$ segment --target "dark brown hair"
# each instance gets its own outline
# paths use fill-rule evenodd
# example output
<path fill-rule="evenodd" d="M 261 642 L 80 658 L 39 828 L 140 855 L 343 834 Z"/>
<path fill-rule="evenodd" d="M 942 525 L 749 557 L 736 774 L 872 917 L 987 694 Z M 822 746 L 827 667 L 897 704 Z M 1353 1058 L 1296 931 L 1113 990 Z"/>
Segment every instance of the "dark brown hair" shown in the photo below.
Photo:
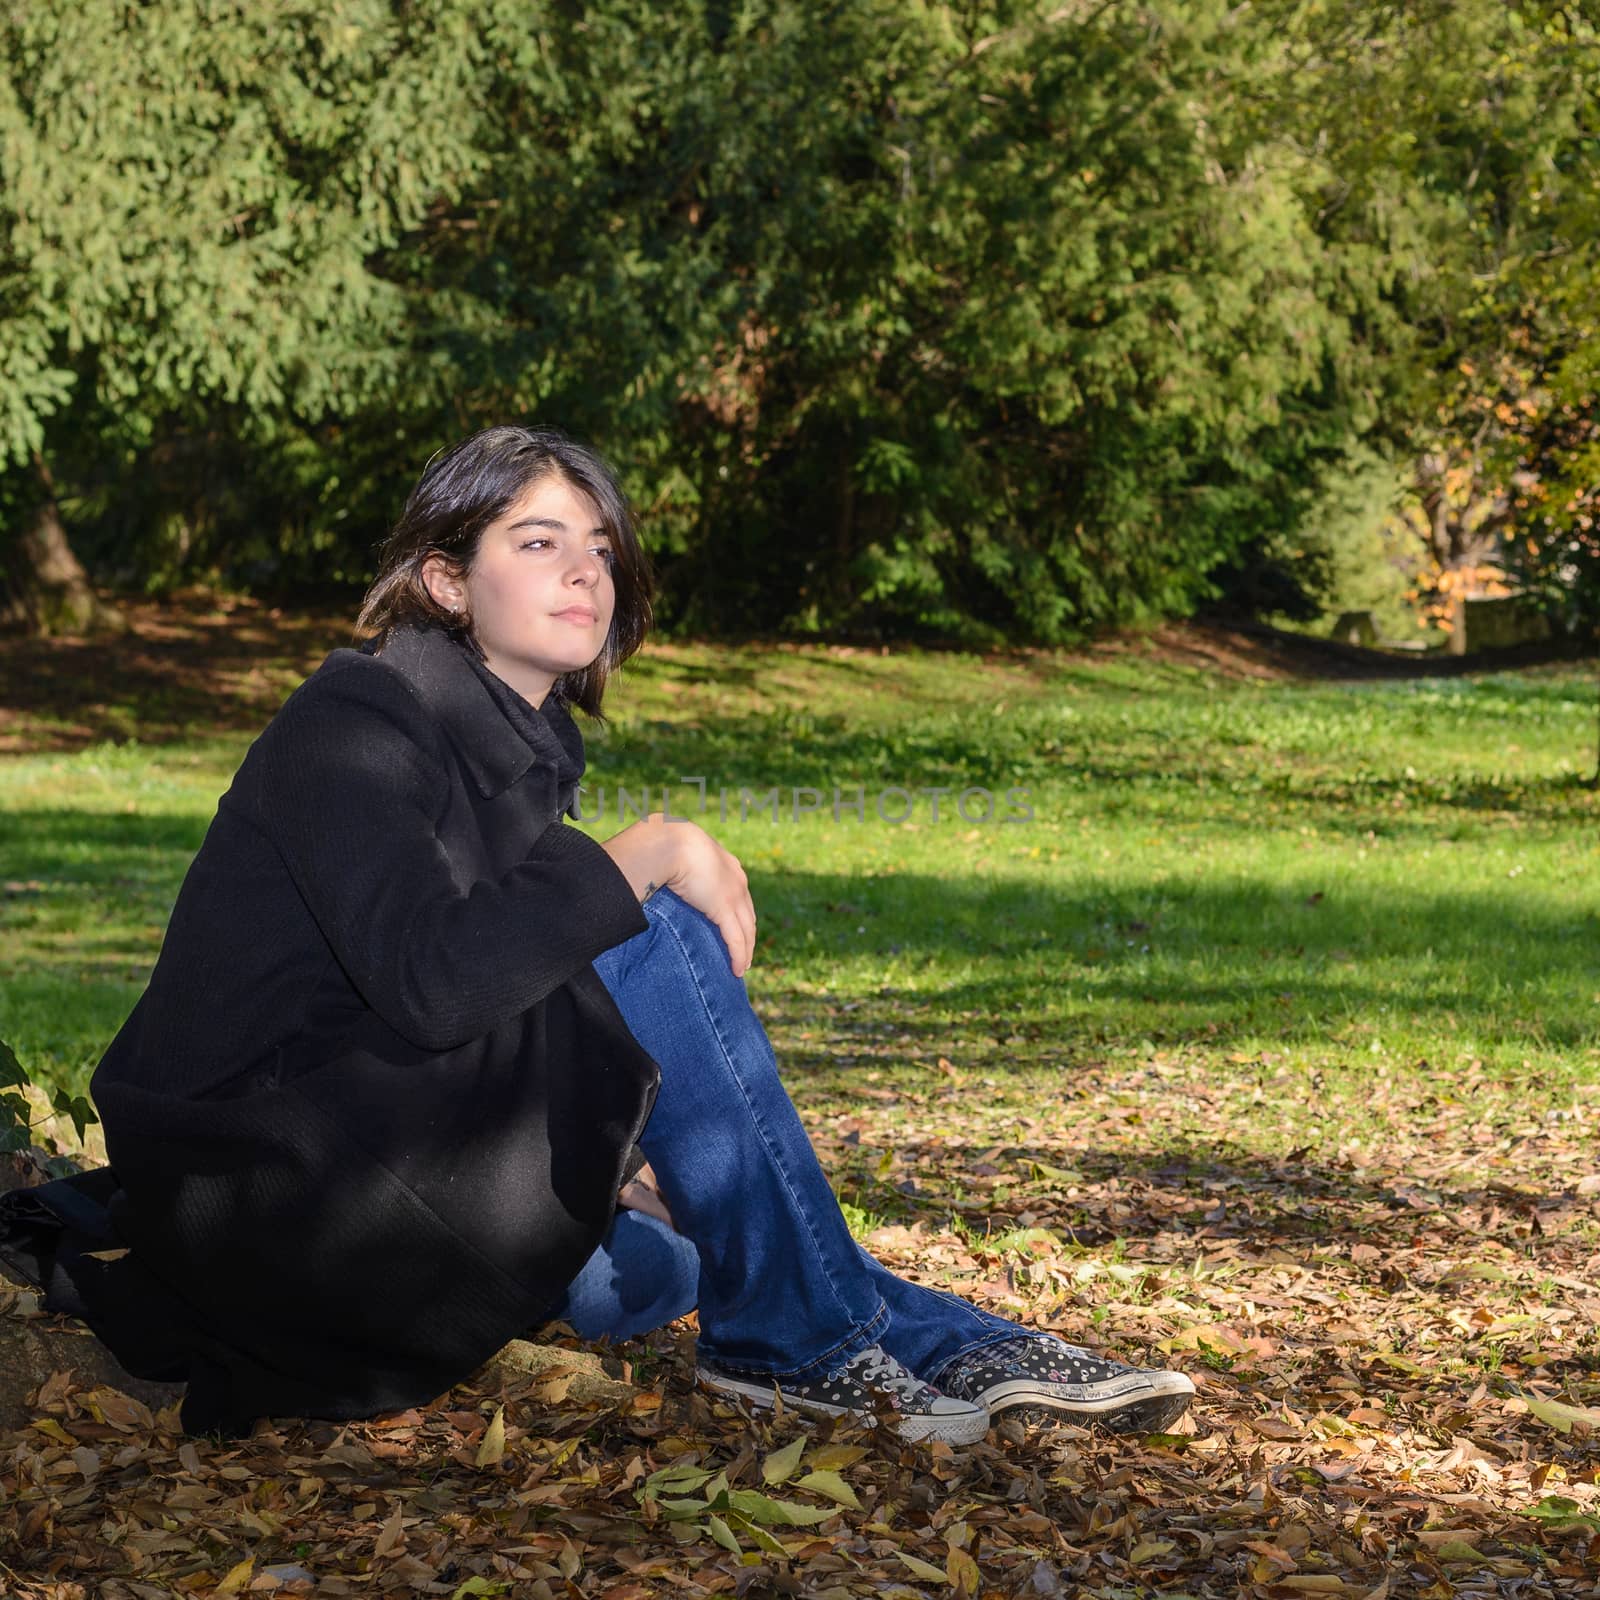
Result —
<path fill-rule="evenodd" d="M 598 719 L 607 678 L 641 646 L 651 621 L 652 578 L 629 505 L 607 463 L 596 453 L 554 429 L 503 425 L 487 428 L 439 452 L 429 462 L 381 550 L 378 573 L 365 598 L 356 625 L 358 635 L 385 640 L 392 629 L 403 624 L 435 625 L 459 635 L 477 649 L 470 621 L 440 606 L 429 593 L 422 572 L 430 557 L 440 557 L 457 578 L 469 572 L 485 529 L 509 511 L 526 491 L 545 477 L 559 476 L 593 503 L 612 547 L 615 608 L 607 638 L 598 658 L 586 668 L 561 675 L 553 692 Z"/>

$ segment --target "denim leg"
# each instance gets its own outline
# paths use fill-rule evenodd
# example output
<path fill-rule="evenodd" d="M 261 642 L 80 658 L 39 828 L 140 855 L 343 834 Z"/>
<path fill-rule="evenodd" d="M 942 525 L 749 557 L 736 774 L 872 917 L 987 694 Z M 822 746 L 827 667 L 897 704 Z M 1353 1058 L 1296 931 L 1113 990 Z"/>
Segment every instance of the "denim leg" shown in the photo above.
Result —
<path fill-rule="evenodd" d="M 641 1144 L 652 1165 L 678 1230 L 692 1242 L 699 1255 L 698 1301 L 701 1355 L 719 1365 L 767 1375 L 806 1378 L 830 1371 L 879 1339 L 889 1316 L 874 1275 L 852 1239 L 801 1122 L 778 1076 L 769 1042 L 731 965 L 722 936 L 708 918 L 665 889 L 645 903 L 648 929 L 603 954 L 593 965 L 635 1036 L 661 1067 L 661 1087 Z"/>
<path fill-rule="evenodd" d="M 861 1248 L 866 1267 L 889 1311 L 889 1321 L 877 1342 L 918 1377 L 937 1386 L 940 1373 L 953 1359 L 989 1344 L 1030 1332 L 1027 1328 L 979 1308 L 953 1294 L 909 1282 L 895 1274 Z"/>
<path fill-rule="evenodd" d="M 619 1209 L 604 1242 L 591 1256 L 549 1316 L 567 1323 L 582 1337 L 624 1339 L 655 1330 L 694 1309 L 698 1293 L 699 1259 L 692 1243 L 657 1219 L 636 1211 Z"/>
<path fill-rule="evenodd" d="M 567 1307 L 556 1313 L 586 1336 L 626 1337 L 682 1315 L 694 1301 L 689 1251 L 699 1255 L 700 1352 L 720 1364 L 795 1378 L 828 1369 L 874 1342 L 928 1382 L 959 1355 L 1029 1330 L 950 1294 L 911 1283 L 892 1273 L 851 1239 L 834 1196 L 780 1078 L 770 1046 L 712 922 L 669 891 L 659 891 L 646 905 L 647 931 L 603 954 L 594 964 L 633 1033 L 663 1069 L 660 1093 L 641 1143 L 657 1174 L 681 1235 L 635 1213 L 621 1212 L 612 1234 L 569 1289 Z"/>

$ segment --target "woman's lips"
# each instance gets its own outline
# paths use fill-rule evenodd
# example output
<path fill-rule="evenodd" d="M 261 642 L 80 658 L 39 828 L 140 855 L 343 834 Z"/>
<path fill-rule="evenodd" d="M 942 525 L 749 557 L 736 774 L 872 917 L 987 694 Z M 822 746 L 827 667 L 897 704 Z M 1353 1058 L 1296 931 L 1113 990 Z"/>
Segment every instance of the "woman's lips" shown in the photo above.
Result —
<path fill-rule="evenodd" d="M 597 618 L 597 613 L 581 608 L 568 608 L 553 614 L 558 619 L 582 625 L 592 625 Z"/>

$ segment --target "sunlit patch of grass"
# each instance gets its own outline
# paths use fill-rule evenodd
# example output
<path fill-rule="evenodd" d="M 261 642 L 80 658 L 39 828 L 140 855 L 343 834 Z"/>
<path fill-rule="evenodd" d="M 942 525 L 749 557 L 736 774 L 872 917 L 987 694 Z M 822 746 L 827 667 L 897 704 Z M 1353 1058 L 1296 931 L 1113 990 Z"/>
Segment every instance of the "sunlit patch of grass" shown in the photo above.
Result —
<path fill-rule="evenodd" d="M 1485 1105 L 1553 1104 L 1600 1076 L 1600 988 L 1589 959 L 1600 924 L 1589 890 L 1600 798 L 1578 780 L 1590 757 L 1593 688 L 1576 668 L 1468 679 L 1322 684 L 1231 681 L 1167 662 L 682 644 L 655 649 L 623 676 L 609 725 L 591 740 L 591 811 L 604 785 L 611 832 L 619 786 L 702 820 L 746 862 L 762 927 L 750 985 L 797 1096 L 825 1102 L 875 1080 L 886 1092 L 957 1071 L 984 1097 L 1067 1110 L 1086 1064 L 1160 1075 L 1164 1063 L 1205 1061 L 1221 1082 L 1253 1085 L 1248 1140 L 1287 1152 L 1338 1123 L 1344 1137 L 1379 1141 L 1402 1085 L 1445 1096 L 1464 1082 Z M 154 746 L 103 744 L 74 754 L 0 757 L 0 1027 L 44 1080 L 78 1089 L 149 973 L 178 884 L 249 734 Z M 970 824 L 919 790 L 1025 791 L 1031 822 Z M 916 796 L 909 822 L 881 822 L 872 799 L 893 787 Z M 739 818 L 738 791 L 777 788 L 780 808 Z M 833 791 L 864 790 L 866 815 L 833 814 Z M 819 791 L 821 809 L 794 813 L 795 789 Z M 1195 1126 L 1215 1135 L 1214 1117 L 1197 1105 Z"/>

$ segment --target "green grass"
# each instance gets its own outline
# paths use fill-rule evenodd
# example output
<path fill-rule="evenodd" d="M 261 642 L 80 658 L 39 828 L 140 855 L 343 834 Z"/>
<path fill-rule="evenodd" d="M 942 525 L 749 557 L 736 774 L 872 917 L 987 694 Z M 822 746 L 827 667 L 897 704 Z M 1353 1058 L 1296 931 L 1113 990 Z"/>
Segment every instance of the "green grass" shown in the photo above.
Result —
<path fill-rule="evenodd" d="M 1593 761 L 1593 679 L 1575 667 L 1478 678 L 1315 684 L 1229 680 L 1140 654 L 1102 659 L 677 646 L 649 654 L 615 689 L 613 722 L 591 739 L 590 784 L 607 788 L 602 834 L 616 828 L 616 789 L 672 788 L 674 811 L 695 813 L 685 774 L 705 777 L 713 800 L 706 821 L 750 870 L 762 931 L 750 985 L 801 1102 L 843 1106 L 856 1085 L 926 1083 L 946 1072 L 977 1074 L 1007 1099 L 1054 1092 L 1094 1065 L 1179 1062 L 1261 1088 L 1254 1149 L 1290 1148 L 1336 1116 L 1342 1132 L 1382 1133 L 1372 1096 L 1471 1093 L 1556 1108 L 1597 1078 L 1600 1014 L 1597 795 L 1582 782 Z M 79 1090 L 148 976 L 177 886 L 249 736 L 155 745 L 104 745 L 75 754 L 0 757 L 0 1032 L 42 1081 Z M 920 800 L 908 825 L 877 821 L 872 796 L 894 785 L 1027 790 L 1031 823 L 974 825 Z M 868 816 L 738 817 L 738 788 L 831 791 L 858 784 L 866 788 Z M 730 820 L 716 820 L 718 788 L 730 794 Z"/>

